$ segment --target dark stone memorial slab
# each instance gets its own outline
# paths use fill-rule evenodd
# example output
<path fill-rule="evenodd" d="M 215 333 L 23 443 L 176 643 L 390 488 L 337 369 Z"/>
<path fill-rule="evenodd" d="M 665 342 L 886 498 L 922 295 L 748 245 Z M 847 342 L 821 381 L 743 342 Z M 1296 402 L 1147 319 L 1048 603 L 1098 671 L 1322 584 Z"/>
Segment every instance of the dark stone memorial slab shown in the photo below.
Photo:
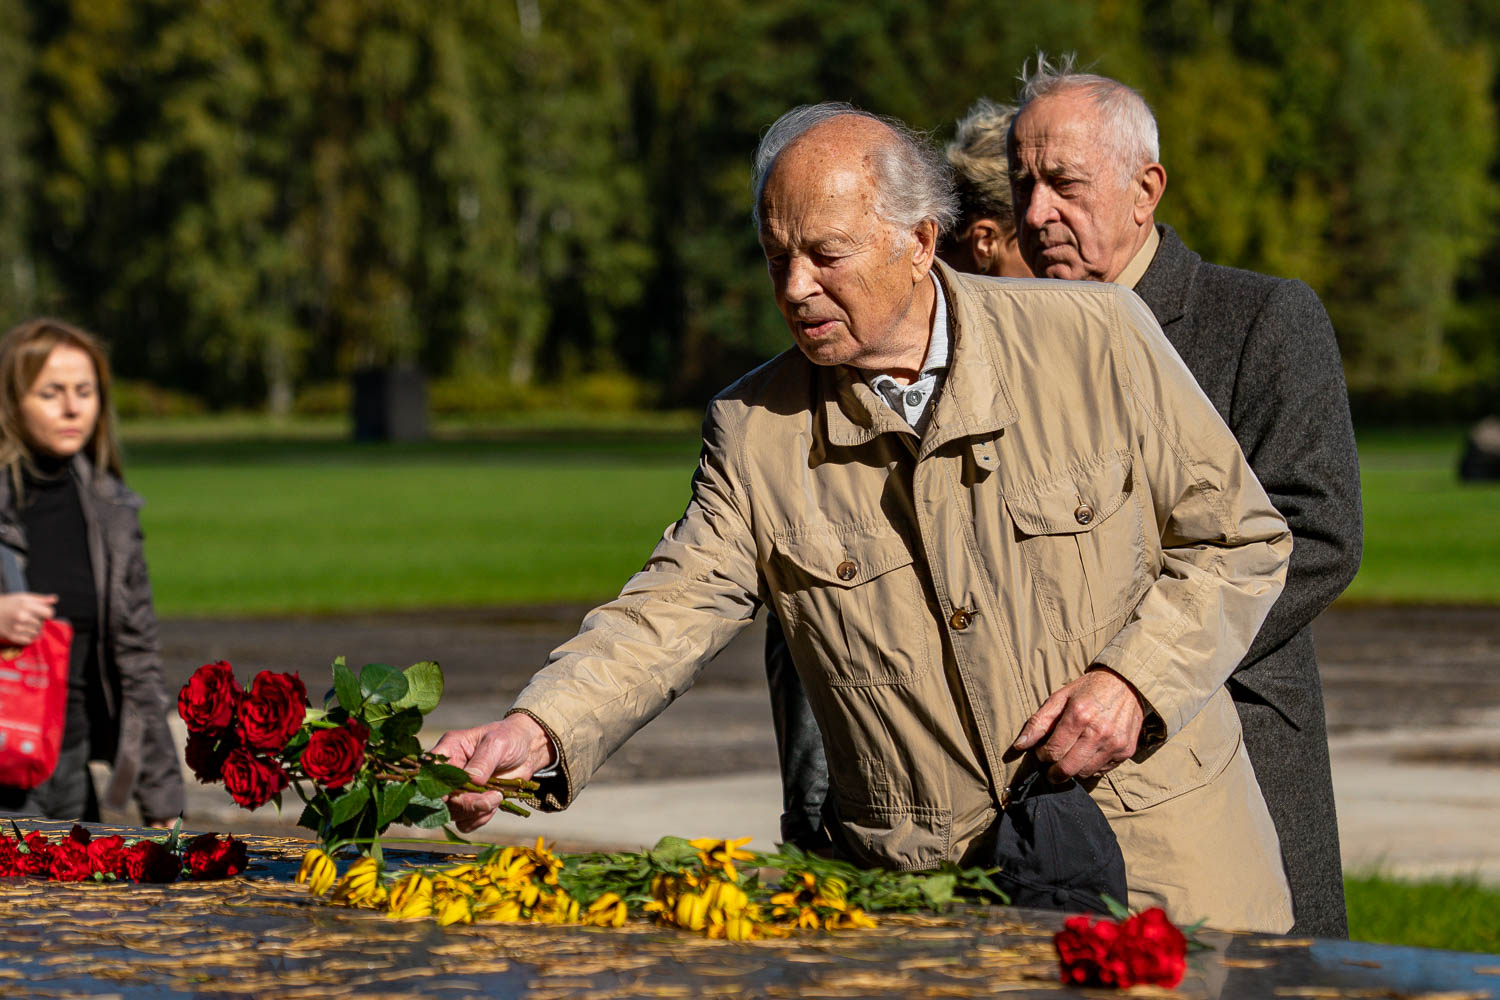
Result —
<path fill-rule="evenodd" d="M 1500 957 L 1257 935 L 1203 934 L 1209 949 L 1189 955 L 1189 975 L 1176 990 L 1140 988 L 1124 993 L 1060 985 L 1050 936 L 1062 923 L 1058 914 L 994 907 L 965 907 L 941 916 L 882 916 L 876 929 L 744 943 L 713 941 L 640 921 L 618 929 L 497 925 L 439 927 L 432 921 L 396 921 L 374 912 L 345 909 L 316 899 L 292 881 L 307 841 L 250 836 L 251 868 L 236 879 L 157 886 L 0 880 L 0 997 L 171 997 L 380 998 L 525 997 L 535 1000 L 618 997 L 989 997 L 1142 996 L 1243 1000 L 1277 997 L 1481 1000 L 1500 987 Z M 443 865 L 451 856 L 391 852 L 393 864 Z M 21 821 L 22 828 L 62 834 L 70 824 Z M 95 826 L 95 833 L 149 833 Z"/>

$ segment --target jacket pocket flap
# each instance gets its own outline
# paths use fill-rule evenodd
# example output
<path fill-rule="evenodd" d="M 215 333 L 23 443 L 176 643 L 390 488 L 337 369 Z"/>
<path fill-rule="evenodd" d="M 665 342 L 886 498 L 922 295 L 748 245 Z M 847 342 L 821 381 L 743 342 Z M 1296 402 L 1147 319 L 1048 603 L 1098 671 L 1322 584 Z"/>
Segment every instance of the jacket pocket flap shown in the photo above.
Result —
<path fill-rule="evenodd" d="M 807 574 L 823 582 L 846 588 L 858 586 L 896 569 L 912 564 L 913 557 L 907 542 L 900 536 L 886 528 L 856 526 L 825 530 L 779 534 L 774 541 L 775 548 L 791 563 Z"/>
<path fill-rule="evenodd" d="M 1143 759 L 1127 761 L 1105 776 L 1128 811 L 1145 809 L 1197 788 L 1216 778 L 1228 765 L 1242 740 L 1238 715 L 1228 694 L 1221 688 L 1190 723 Z"/>
<path fill-rule="evenodd" d="M 1013 519 L 1022 531 L 1030 535 L 1075 534 L 1091 531 L 1121 507 L 1129 495 L 1132 458 L 1129 451 L 1108 452 L 1071 469 L 1064 475 L 1030 483 L 1005 491 L 1005 502 Z"/>

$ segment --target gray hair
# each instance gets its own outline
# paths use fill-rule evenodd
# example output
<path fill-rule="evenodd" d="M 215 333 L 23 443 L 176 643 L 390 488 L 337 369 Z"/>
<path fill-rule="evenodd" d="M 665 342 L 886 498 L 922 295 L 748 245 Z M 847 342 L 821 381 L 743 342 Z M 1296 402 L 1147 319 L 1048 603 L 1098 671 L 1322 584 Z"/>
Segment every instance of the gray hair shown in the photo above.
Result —
<path fill-rule="evenodd" d="M 1034 101 L 1043 97 L 1078 90 L 1092 101 L 1103 125 L 1101 138 L 1114 154 L 1121 184 L 1127 184 L 1137 167 L 1158 161 L 1160 155 L 1157 123 L 1148 104 L 1137 91 L 1111 78 L 1075 70 L 1076 57 L 1072 52 L 1062 56 L 1056 65 L 1051 64 L 1044 53 L 1038 52 L 1034 71 L 1024 64 L 1019 78 L 1021 82 L 1018 114 Z"/>
<path fill-rule="evenodd" d="M 954 175 L 960 213 L 955 232 L 981 218 L 992 218 L 1012 232 L 1015 228 L 1007 153 L 1008 132 L 1017 109 L 1014 105 L 1001 105 L 981 96 L 958 122 L 954 139 L 945 148 L 945 158 Z"/>
<path fill-rule="evenodd" d="M 876 211 L 881 219 L 898 230 L 909 231 L 925 220 L 934 220 L 940 232 L 949 230 L 957 218 L 957 201 L 947 168 L 926 137 L 895 119 L 871 114 L 846 102 L 827 102 L 796 107 L 779 117 L 764 134 L 754 155 L 752 184 L 754 203 L 752 218 L 758 230 L 760 225 L 759 206 L 764 187 L 778 156 L 799 137 L 819 125 L 841 116 L 854 116 L 877 122 L 891 130 L 893 142 L 879 144 L 871 153 L 870 164 L 876 183 Z"/>

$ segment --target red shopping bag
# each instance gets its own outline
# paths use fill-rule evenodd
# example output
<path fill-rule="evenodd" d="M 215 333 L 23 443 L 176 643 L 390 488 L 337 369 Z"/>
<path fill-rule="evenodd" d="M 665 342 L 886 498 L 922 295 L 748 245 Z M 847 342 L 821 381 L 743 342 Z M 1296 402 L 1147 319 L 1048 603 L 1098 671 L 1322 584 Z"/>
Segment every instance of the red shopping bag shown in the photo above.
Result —
<path fill-rule="evenodd" d="M 0 647 L 0 785 L 30 790 L 49 778 L 56 767 L 66 720 L 72 626 L 63 620 L 44 621 L 39 638 L 24 647 Z"/>

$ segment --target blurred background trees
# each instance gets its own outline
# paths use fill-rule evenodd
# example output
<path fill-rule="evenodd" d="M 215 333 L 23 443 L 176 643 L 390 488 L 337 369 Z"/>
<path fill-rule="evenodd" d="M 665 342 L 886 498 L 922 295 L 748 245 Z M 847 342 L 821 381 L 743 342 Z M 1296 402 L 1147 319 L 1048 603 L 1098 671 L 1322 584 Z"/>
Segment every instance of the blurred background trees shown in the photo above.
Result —
<path fill-rule="evenodd" d="M 1021 62 L 1037 50 L 1078 52 L 1081 62 L 1139 87 L 1158 113 L 1170 182 L 1160 215 L 1209 260 L 1305 279 L 1322 294 L 1337 327 L 1352 388 L 1388 398 L 1451 398 L 1472 409 L 1500 382 L 1500 246 L 1496 119 L 1500 2 L 1490 0 L 1109 0 L 1000 5 L 978 1 L 698 0 L 448 0 L 0 0 L 0 308 L 7 323 L 39 311 L 65 315 L 109 336 L 120 373 L 224 407 L 290 408 L 300 396 L 365 364 L 415 364 L 431 374 L 518 387 L 594 373 L 625 373 L 666 405 L 694 405 L 786 344 L 749 223 L 749 158 L 760 131 L 789 105 L 833 97 L 899 117 L 942 138 L 976 96 L 1011 99 Z"/>

